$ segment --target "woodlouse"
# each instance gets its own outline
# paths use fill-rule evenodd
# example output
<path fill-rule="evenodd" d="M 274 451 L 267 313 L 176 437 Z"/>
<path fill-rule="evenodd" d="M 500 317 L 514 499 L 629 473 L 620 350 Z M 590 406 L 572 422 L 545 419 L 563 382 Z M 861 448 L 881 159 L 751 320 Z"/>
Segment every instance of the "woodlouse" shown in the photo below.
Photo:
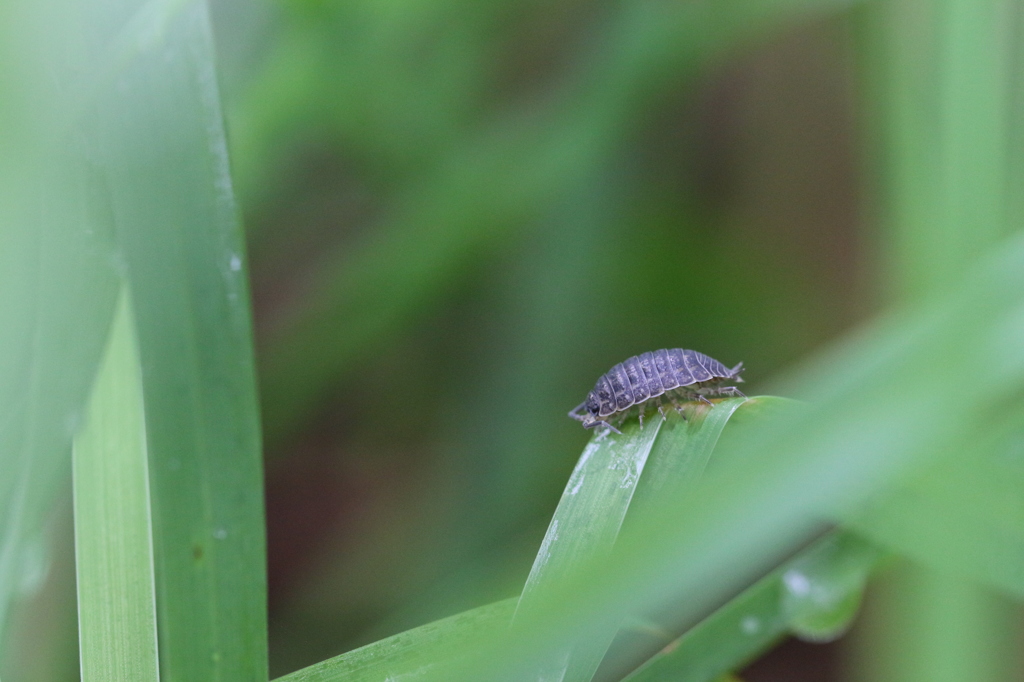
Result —
<path fill-rule="evenodd" d="M 743 362 L 730 369 L 718 361 L 698 351 L 677 348 L 659 350 L 632 357 L 616 365 L 598 380 L 586 400 L 570 412 L 569 416 L 583 423 L 585 429 L 603 425 L 614 431 L 619 432 L 606 418 L 613 417 L 621 421 L 632 406 L 639 406 L 641 425 L 645 408 L 643 403 L 656 398 L 661 411 L 661 396 L 665 395 L 680 410 L 676 397 L 710 403 L 706 396 L 723 395 L 744 396 L 735 386 L 722 385 L 725 381 L 744 382 L 739 375 Z"/>

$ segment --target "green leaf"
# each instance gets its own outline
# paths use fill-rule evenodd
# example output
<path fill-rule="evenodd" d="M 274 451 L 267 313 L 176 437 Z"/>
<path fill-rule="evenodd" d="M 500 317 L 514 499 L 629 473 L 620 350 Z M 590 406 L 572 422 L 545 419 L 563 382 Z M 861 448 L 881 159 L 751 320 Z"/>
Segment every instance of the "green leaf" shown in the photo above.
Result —
<path fill-rule="evenodd" d="M 896 0 L 871 7 L 867 76 L 871 98 L 882 116 L 874 123 L 885 146 L 882 158 L 889 244 L 888 259 L 897 296 L 923 296 L 960 275 L 1001 238 L 1020 227 L 1013 220 L 1021 187 L 1010 184 L 1016 163 L 1007 152 L 1020 133 L 1013 107 L 1016 39 L 1006 18 L 1010 6 L 1001 0 L 953 0 L 934 4 Z"/>
<path fill-rule="evenodd" d="M 140 368 L 129 296 L 124 292 L 119 303 L 107 347 L 88 406 L 85 424 L 74 443 L 74 505 L 80 651 L 82 678 L 85 682 L 112 680 L 158 680 L 156 612 L 145 423 Z"/>
<path fill-rule="evenodd" d="M 267 678 L 265 542 L 261 449 L 244 248 L 232 192 L 215 73 L 207 7 L 202 1 L 109 6 L 102 24 L 117 34 L 97 75 L 83 102 L 82 123 L 116 229 L 116 242 L 132 295 L 142 370 L 152 515 L 161 676 L 166 681 L 235 679 L 258 680 Z"/>
<path fill-rule="evenodd" d="M 713 409 L 706 405 L 694 403 L 687 404 L 685 409 L 686 421 L 682 422 L 670 417 L 668 428 L 663 429 L 655 445 L 632 506 L 631 518 L 644 513 L 647 509 L 664 501 L 666 495 L 676 496 L 688 494 L 698 483 L 726 426 L 732 418 L 758 409 L 766 401 L 770 403 L 779 399 L 773 397 L 759 398 L 732 398 L 716 402 Z"/>
<path fill-rule="evenodd" d="M 642 428 L 638 422 L 621 425 L 621 434 L 605 431 L 597 433 L 587 445 L 571 475 L 551 521 L 521 595 L 518 608 L 524 610 L 531 608 L 532 596 L 544 582 L 557 580 L 583 561 L 611 550 L 637 487 L 655 440 L 665 421 L 661 415 L 656 415 Z"/>
<path fill-rule="evenodd" d="M 96 215 L 93 190 L 74 166 L 63 173 L 26 172 L 24 178 L 0 177 L 0 346 L 5 350 L 0 356 L 0 444 L 0 566 L 0 636 L 4 632 L 10 603 L 19 592 L 35 590 L 32 578 L 48 544 L 42 531 L 56 495 L 70 472 L 70 444 L 101 354 L 116 295 L 116 277 L 102 238 L 102 224 Z M 38 210 L 37 202 L 48 210 Z M 56 163 L 44 158 L 41 163 Z"/>
<path fill-rule="evenodd" d="M 481 636 L 493 636 L 507 630 L 519 599 L 513 598 L 467 611 L 387 638 L 278 678 L 276 682 L 380 682 L 393 679 L 413 682 L 448 659 L 467 655 L 466 644 Z"/>
<path fill-rule="evenodd" d="M 549 596 L 547 592 L 585 561 L 606 556 L 611 551 L 643 473 L 648 457 L 666 418 L 657 413 L 642 429 L 638 420 L 623 424 L 621 435 L 605 430 L 599 431 L 587 445 L 570 477 L 525 584 L 518 604 L 517 615 L 525 617 Z M 545 675 L 554 675 L 556 679 L 588 681 L 592 676 L 615 632 L 611 629 L 598 641 L 577 644 L 575 650 L 558 653 L 545 667 Z"/>

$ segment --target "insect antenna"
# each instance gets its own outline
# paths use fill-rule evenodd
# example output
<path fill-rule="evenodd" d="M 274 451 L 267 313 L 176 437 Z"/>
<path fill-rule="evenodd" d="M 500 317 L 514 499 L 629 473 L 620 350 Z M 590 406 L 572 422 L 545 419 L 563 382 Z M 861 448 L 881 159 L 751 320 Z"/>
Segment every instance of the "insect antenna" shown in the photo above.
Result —
<path fill-rule="evenodd" d="M 586 406 L 586 402 L 583 402 L 575 408 L 568 413 L 568 416 L 578 421 L 583 422 L 585 419 L 585 415 L 581 414 L 580 410 Z"/>

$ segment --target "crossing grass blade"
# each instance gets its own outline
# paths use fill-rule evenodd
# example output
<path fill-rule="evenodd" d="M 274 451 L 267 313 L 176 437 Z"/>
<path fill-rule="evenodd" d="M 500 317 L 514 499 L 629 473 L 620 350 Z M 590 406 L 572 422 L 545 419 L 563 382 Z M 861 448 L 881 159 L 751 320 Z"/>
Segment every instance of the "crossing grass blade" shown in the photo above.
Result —
<path fill-rule="evenodd" d="M 109 260 L 109 252 L 97 237 L 98 220 L 89 210 L 92 197 L 86 184 L 73 173 L 26 173 L 20 178 L 5 173 L 9 168 L 0 168 L 0 349 L 0 468 L 4 473 L 0 480 L 0 637 L 4 633 L 11 601 L 22 591 L 34 589 L 30 577 L 40 572 L 32 568 L 46 552 L 45 523 L 56 496 L 70 472 L 70 446 L 102 350 L 116 295 L 116 277 Z M 48 207 L 41 212 L 35 202 Z"/>
<path fill-rule="evenodd" d="M 156 611 L 145 423 L 140 368 L 129 298 L 123 292 L 87 411 L 83 429 L 76 437 L 73 450 L 75 529 L 81 674 L 84 682 L 112 680 L 154 681 L 160 679 L 157 652 Z"/>

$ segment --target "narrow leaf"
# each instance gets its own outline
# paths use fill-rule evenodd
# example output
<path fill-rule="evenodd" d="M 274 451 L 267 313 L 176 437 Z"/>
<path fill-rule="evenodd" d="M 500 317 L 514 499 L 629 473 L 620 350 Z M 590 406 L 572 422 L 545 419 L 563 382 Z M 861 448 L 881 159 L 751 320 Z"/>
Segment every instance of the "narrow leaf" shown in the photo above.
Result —
<path fill-rule="evenodd" d="M 685 408 L 686 421 L 669 409 L 667 418 L 658 413 L 641 429 L 638 419 L 624 425 L 622 434 L 600 433 L 588 444 L 568 482 L 523 592 L 519 608 L 528 611 L 537 593 L 556 585 L 580 565 L 610 552 L 628 511 L 631 519 L 639 513 L 630 505 L 639 494 L 647 505 L 658 504 L 667 494 L 684 495 L 699 479 L 726 424 L 746 398 L 732 398 L 710 405 L 689 402 Z M 545 678 L 585 682 L 592 678 L 617 630 L 617 625 L 586 641 L 577 642 L 573 650 L 553 659 Z"/>
<path fill-rule="evenodd" d="M 129 298 L 122 293 L 106 350 L 88 407 L 85 426 L 73 443 L 75 538 L 81 668 L 83 682 L 159 680 L 149 489 L 141 374 Z"/>
<path fill-rule="evenodd" d="M 570 477 L 528 577 L 518 604 L 517 613 L 525 616 L 548 596 L 545 592 L 584 562 L 606 555 L 612 549 L 656 438 L 666 420 L 658 413 L 642 429 L 638 421 L 623 424 L 621 435 L 605 430 L 597 433 L 586 447 Z M 601 644 L 589 643 L 574 656 L 567 650 L 554 657 L 546 666 L 542 679 L 560 680 L 568 679 L 590 680 L 614 632 Z"/>
<path fill-rule="evenodd" d="M 161 672 L 167 681 L 267 679 L 265 542 L 262 464 L 244 247 L 230 182 L 207 6 L 203 1 L 162 2 L 110 7 L 117 35 L 110 58 L 111 79 L 93 82 L 83 117 L 116 228 L 116 239 L 132 293 L 142 370 L 153 524 Z"/>
<path fill-rule="evenodd" d="M 713 409 L 703 404 L 689 404 L 686 408 L 687 421 L 672 419 L 657 439 L 630 514 L 633 519 L 667 495 L 682 495 L 692 490 L 699 481 L 727 424 L 742 405 L 748 410 L 765 399 L 759 397 L 749 404 L 747 398 L 732 398 L 716 402 Z"/>

